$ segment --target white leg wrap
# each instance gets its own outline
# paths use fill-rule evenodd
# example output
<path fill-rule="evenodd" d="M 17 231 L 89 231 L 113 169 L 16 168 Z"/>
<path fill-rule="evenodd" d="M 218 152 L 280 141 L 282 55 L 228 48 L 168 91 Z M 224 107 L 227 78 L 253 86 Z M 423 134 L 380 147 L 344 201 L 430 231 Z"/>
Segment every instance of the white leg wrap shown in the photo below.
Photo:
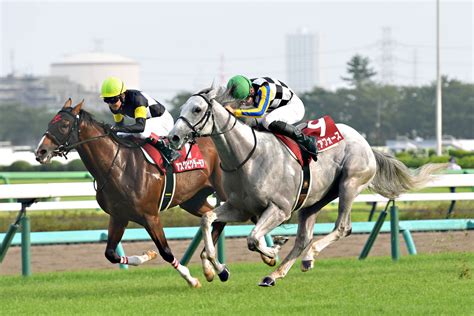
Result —
<path fill-rule="evenodd" d="M 152 259 L 150 257 L 147 253 L 144 254 L 140 256 L 133 256 L 121 257 L 120 263 L 122 264 L 126 264 L 134 266 L 138 266 Z"/>
<path fill-rule="evenodd" d="M 180 274 L 191 286 L 196 287 L 196 286 L 199 282 L 199 281 L 191 276 L 189 269 L 185 266 L 181 265 L 177 259 L 175 258 L 173 262 L 172 261 L 172 265 Z"/>

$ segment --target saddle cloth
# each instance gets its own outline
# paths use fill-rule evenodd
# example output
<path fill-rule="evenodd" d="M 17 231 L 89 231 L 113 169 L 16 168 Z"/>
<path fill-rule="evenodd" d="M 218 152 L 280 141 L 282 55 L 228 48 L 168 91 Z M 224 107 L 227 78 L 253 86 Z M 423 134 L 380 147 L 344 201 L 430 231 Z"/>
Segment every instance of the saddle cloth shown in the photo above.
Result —
<path fill-rule="evenodd" d="M 304 128 L 302 128 L 302 132 L 306 135 L 316 137 L 318 150 L 320 153 L 335 146 L 344 139 L 333 120 L 330 116 L 325 116 L 316 120 L 307 121 Z M 302 166 L 309 163 L 311 159 L 308 155 L 303 155 L 300 146 L 293 140 L 285 136 L 279 134 L 275 134 L 276 137 L 284 143 L 300 164 Z"/>
<path fill-rule="evenodd" d="M 160 212 L 169 208 L 173 200 L 176 187 L 176 173 L 180 173 L 193 170 L 202 169 L 206 167 L 205 161 L 197 144 L 193 146 L 189 144 L 185 145 L 180 152 L 181 156 L 171 164 L 173 166 L 165 165 L 164 160 L 160 152 L 152 145 L 147 143 L 141 148 L 146 158 L 150 163 L 155 164 L 164 176 L 164 188 L 161 194 L 158 207 Z M 151 137 L 157 137 L 156 135 L 152 134 Z"/>
<path fill-rule="evenodd" d="M 204 169 L 206 168 L 206 163 L 202 156 L 202 154 L 197 143 L 191 146 L 188 142 L 180 151 L 181 155 L 179 158 L 172 163 L 173 171 L 175 173 L 179 173 L 193 170 Z M 165 174 L 166 170 L 163 157 L 159 151 L 152 145 L 147 143 L 141 148 L 147 160 L 151 163 L 156 165 L 163 174 Z M 152 134 L 153 137 L 159 137 L 153 134 Z"/>

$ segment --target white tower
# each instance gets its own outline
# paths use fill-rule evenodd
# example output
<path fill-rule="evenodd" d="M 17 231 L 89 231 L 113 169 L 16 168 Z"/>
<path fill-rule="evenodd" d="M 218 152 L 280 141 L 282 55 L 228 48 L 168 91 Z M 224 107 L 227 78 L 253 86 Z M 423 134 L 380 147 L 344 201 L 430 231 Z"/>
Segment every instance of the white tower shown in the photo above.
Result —
<path fill-rule="evenodd" d="M 286 51 L 287 77 L 288 85 L 296 92 L 304 92 L 309 91 L 317 85 L 320 85 L 319 45 L 319 35 L 315 33 L 310 33 L 307 29 L 303 28 L 297 32 L 286 36 Z"/>

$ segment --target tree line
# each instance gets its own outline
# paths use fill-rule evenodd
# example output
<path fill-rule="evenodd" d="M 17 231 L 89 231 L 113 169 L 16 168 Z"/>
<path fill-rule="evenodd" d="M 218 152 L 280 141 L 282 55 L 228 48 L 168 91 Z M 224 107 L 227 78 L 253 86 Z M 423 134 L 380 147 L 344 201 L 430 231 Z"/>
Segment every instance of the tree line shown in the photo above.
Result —
<path fill-rule="evenodd" d="M 376 146 L 384 145 L 387 139 L 394 139 L 399 136 L 434 138 L 435 134 L 436 114 L 435 83 L 422 86 L 398 86 L 379 83 L 374 80 L 376 73 L 370 66 L 368 58 L 356 54 L 347 64 L 347 75 L 341 78 L 347 82 L 349 87 L 338 89 L 334 91 L 318 87 L 306 93 L 300 95 L 306 107 L 305 119 L 315 119 L 329 114 L 337 122 L 348 124 L 366 136 L 370 144 Z M 443 99 L 443 134 L 452 136 L 456 138 L 474 138 L 474 84 L 443 77 L 442 83 Z M 9 140 L 15 145 L 28 145 L 35 146 L 41 138 L 49 121 L 57 110 L 41 109 L 32 109 L 25 106 L 0 104 L 0 140 Z M 191 93 L 183 90 L 166 103 L 172 106 L 171 113 L 175 119 L 179 116 L 180 107 L 190 97 Z M 113 123 L 110 113 L 94 113 L 97 120 Z"/>

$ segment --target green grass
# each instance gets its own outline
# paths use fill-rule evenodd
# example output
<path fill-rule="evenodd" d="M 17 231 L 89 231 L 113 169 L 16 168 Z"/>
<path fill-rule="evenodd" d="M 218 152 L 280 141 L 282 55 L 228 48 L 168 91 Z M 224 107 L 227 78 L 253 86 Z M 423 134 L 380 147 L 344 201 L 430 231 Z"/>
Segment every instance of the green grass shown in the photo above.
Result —
<path fill-rule="evenodd" d="M 390 258 L 383 257 L 371 258 L 361 262 L 355 259 L 331 259 L 318 261 L 314 270 L 308 273 L 301 273 L 296 265 L 284 280 L 278 280 L 274 288 L 259 288 L 257 283 L 272 270 L 262 264 L 230 264 L 231 278 L 227 283 L 221 283 L 217 280 L 212 283 L 205 282 L 197 266 L 192 266 L 190 271 L 204 282 L 201 289 L 190 289 L 171 267 L 155 268 L 142 267 L 132 268 L 128 271 L 118 270 L 39 274 L 26 278 L 11 276 L 0 277 L 0 315 L 54 314 L 81 314 L 94 315 L 129 314 L 180 315 L 184 314 L 277 315 L 305 314 L 316 315 L 441 315 L 472 315 L 474 311 L 474 280 L 473 275 L 474 253 L 453 253 L 437 255 L 423 255 L 404 257 L 397 263 L 392 263 Z"/>

